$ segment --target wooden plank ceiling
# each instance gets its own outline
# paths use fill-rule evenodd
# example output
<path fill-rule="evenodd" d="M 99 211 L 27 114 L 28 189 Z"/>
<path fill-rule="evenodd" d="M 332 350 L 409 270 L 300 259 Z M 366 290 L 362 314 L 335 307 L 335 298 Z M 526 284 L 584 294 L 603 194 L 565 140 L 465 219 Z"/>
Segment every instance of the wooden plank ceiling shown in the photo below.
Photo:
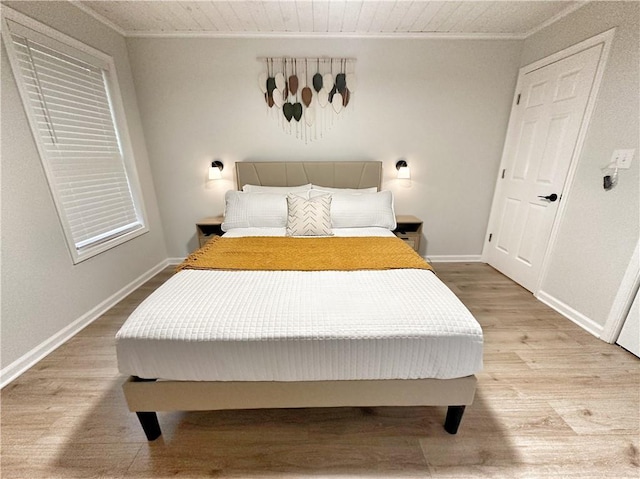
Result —
<path fill-rule="evenodd" d="M 130 36 L 161 35 L 278 35 L 296 34 L 323 36 L 390 36 L 451 35 L 523 38 L 586 3 L 581 1 L 473 1 L 341 0 L 321 1 L 317 0 L 205 1 L 167 1 L 120 0 L 116 1 L 80 1 L 74 3 L 124 34 Z"/>

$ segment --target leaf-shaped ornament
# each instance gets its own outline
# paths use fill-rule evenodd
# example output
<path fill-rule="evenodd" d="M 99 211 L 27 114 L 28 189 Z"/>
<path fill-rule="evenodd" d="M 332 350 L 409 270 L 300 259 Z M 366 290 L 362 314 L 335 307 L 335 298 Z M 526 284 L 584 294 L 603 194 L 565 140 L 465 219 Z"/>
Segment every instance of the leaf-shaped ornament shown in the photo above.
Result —
<path fill-rule="evenodd" d="M 343 101 L 343 105 L 345 108 L 348 104 L 350 100 L 350 96 L 351 94 L 349 88 L 345 88 L 345 90 L 343 94 L 342 93 Z"/>
<path fill-rule="evenodd" d="M 300 121 L 301 118 L 303 113 L 303 108 L 301 102 L 297 102 L 293 104 L 293 117 L 296 121 Z"/>
<path fill-rule="evenodd" d="M 328 95 L 328 102 L 331 103 L 333 102 L 333 98 L 336 93 L 337 93 L 337 89 L 335 85 L 331 90 Z"/>
<path fill-rule="evenodd" d="M 307 108 L 306 109 L 304 113 L 305 122 L 308 126 L 312 126 L 314 124 L 316 116 L 316 110 L 315 106 L 311 106 Z"/>
<path fill-rule="evenodd" d="M 275 89 L 272 95 L 274 104 L 279 108 L 282 108 L 284 102 L 281 90 Z"/>
<path fill-rule="evenodd" d="M 327 106 L 328 102 L 328 93 L 329 93 L 324 87 L 318 92 L 317 96 L 318 104 L 323 108 Z"/>
<path fill-rule="evenodd" d="M 334 79 L 333 74 L 329 73 L 327 73 L 323 75 L 323 87 L 327 89 L 329 91 L 333 88 L 334 84 Z"/>
<path fill-rule="evenodd" d="M 266 93 L 264 94 L 266 103 L 268 104 L 269 108 L 273 107 L 274 103 L 273 96 L 268 94 L 269 93 Z"/>
<path fill-rule="evenodd" d="M 266 85 L 267 79 L 267 74 L 263 72 L 259 76 L 258 81 L 258 85 L 260 89 L 263 93 L 267 93 L 267 83 Z"/>
<path fill-rule="evenodd" d="M 289 78 L 288 83 L 289 91 L 292 95 L 296 94 L 298 89 L 299 83 L 298 77 L 295 75 L 291 75 Z"/>
<path fill-rule="evenodd" d="M 340 73 L 336 75 L 335 81 L 335 85 L 338 91 L 342 94 L 346 88 L 346 76 L 344 73 Z"/>
<path fill-rule="evenodd" d="M 283 106 L 283 113 L 286 119 L 286 120 L 290 122 L 293 116 L 293 106 L 290 102 L 286 102 Z"/>
<path fill-rule="evenodd" d="M 273 92 L 276 88 L 275 78 L 273 77 L 268 77 L 266 81 L 267 94 L 272 95 Z"/>
<path fill-rule="evenodd" d="M 302 101 L 307 108 L 311 103 L 313 97 L 313 93 L 311 89 L 308 87 L 304 87 L 301 92 Z"/>
<path fill-rule="evenodd" d="M 341 94 L 339 93 L 335 93 L 332 100 L 332 106 L 334 110 L 337 114 L 341 112 L 343 108 L 343 98 Z"/>
<path fill-rule="evenodd" d="M 317 73 L 313 76 L 312 80 L 313 86 L 316 92 L 318 92 L 322 89 L 323 85 L 323 78 L 321 74 Z"/>

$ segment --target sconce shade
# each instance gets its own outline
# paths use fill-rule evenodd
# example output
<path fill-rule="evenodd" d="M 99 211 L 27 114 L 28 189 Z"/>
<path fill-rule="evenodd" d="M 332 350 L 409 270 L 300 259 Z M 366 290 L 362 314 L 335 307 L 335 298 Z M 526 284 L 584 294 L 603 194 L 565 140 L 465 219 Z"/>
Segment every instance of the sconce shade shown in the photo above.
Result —
<path fill-rule="evenodd" d="M 213 161 L 209 169 L 209 179 L 212 180 L 217 180 L 222 179 L 222 173 L 221 175 L 222 170 L 224 167 L 223 163 L 219 161 Z"/>
<path fill-rule="evenodd" d="M 398 170 L 397 174 L 397 178 L 400 179 L 409 179 L 411 178 L 410 169 L 406 161 L 404 160 L 399 160 L 396 164 L 396 169 Z"/>

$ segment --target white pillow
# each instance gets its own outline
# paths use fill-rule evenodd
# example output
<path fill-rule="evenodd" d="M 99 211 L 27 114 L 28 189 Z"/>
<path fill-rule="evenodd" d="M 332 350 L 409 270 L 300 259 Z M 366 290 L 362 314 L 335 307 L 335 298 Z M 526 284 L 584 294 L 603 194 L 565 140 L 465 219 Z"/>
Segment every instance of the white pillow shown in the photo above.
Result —
<path fill-rule="evenodd" d="M 285 195 L 292 192 L 304 192 L 308 191 L 312 188 L 311 184 L 302 185 L 298 186 L 286 186 L 282 187 L 266 186 L 246 184 L 242 188 L 242 192 L 265 193 L 277 193 Z"/>
<path fill-rule="evenodd" d="M 316 190 L 321 190 L 325 192 L 332 193 L 374 193 L 378 192 L 377 187 L 362 188 L 358 189 L 342 188 L 335 188 L 327 187 L 316 185 L 311 185 L 311 189 Z"/>
<path fill-rule="evenodd" d="M 332 198 L 330 194 L 320 195 L 310 199 L 307 199 L 295 194 L 287 195 L 288 217 L 286 232 L 286 236 L 332 236 L 331 219 L 330 211 Z"/>
<path fill-rule="evenodd" d="M 383 191 L 375 193 L 332 193 L 331 212 L 332 228 L 380 227 L 392 230 L 396 228 L 395 214 L 393 204 L 393 194 L 389 191 Z M 310 198 L 316 197 L 323 194 L 320 190 L 311 190 L 310 194 Z"/>
<path fill-rule="evenodd" d="M 228 231 L 235 228 L 260 227 L 285 227 L 287 223 L 287 206 L 286 195 L 273 193 L 254 193 L 231 190 L 225 194 L 225 214 L 224 221 L 221 226 L 222 231 Z"/>

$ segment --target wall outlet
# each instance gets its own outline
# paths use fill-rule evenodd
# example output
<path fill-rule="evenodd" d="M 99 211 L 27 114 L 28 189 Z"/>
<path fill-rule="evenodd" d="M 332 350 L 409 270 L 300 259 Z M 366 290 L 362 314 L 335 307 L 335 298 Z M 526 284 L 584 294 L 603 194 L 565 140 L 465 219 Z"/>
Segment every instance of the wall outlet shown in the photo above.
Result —
<path fill-rule="evenodd" d="M 611 158 L 611 163 L 613 168 L 626 169 L 630 168 L 630 165 L 634 155 L 636 149 L 619 149 L 614 151 Z"/>

